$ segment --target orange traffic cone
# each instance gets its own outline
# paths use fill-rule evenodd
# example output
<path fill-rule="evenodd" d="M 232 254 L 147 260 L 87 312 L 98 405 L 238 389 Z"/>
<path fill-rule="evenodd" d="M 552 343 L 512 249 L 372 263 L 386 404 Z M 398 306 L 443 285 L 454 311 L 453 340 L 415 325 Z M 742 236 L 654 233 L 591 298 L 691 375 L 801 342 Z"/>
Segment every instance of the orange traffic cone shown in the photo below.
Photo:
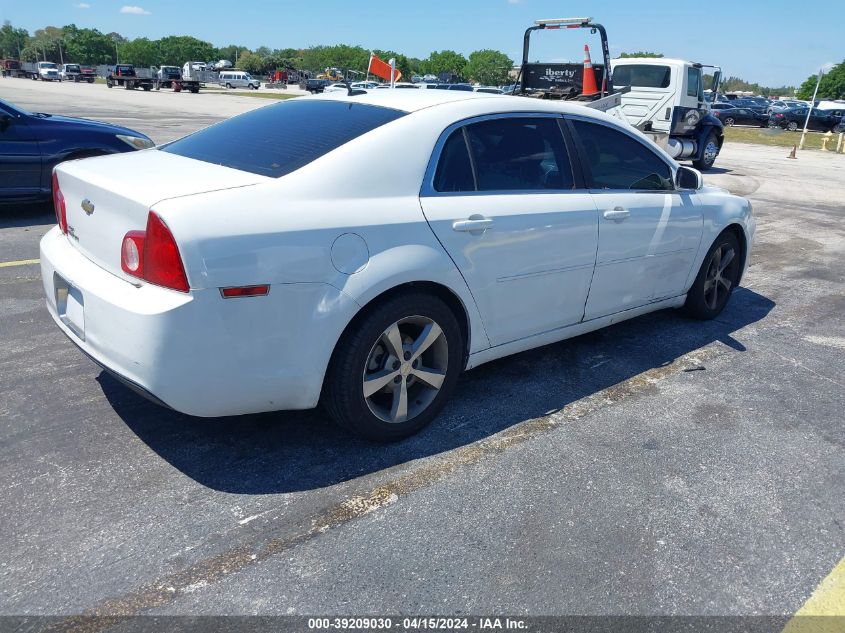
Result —
<path fill-rule="evenodd" d="M 796 147 L 794 144 L 790 153 L 787 157 L 787 158 L 791 159 L 795 159 L 797 158 L 796 153 Z"/>
<path fill-rule="evenodd" d="M 586 43 L 584 47 L 585 54 L 583 76 L 583 80 L 582 95 L 588 96 L 599 93 L 592 64 L 588 45 Z"/>

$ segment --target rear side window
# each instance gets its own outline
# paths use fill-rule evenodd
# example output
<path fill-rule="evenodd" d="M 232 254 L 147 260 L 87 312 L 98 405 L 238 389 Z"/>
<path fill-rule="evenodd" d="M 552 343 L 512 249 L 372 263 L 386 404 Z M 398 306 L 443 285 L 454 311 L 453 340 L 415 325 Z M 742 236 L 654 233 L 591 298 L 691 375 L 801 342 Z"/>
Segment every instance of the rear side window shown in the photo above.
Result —
<path fill-rule="evenodd" d="M 632 64 L 630 65 L 620 65 L 613 69 L 613 83 L 615 87 L 622 87 L 626 86 L 652 88 L 665 88 L 669 86 L 670 82 L 670 67 L 661 65 L 641 64 L 643 65 Z"/>
<path fill-rule="evenodd" d="M 460 128 L 451 133 L 443 147 L 435 174 L 434 183 L 434 190 L 441 192 L 475 191 L 475 181 L 471 163 L 464 136 L 463 128 Z"/>
<path fill-rule="evenodd" d="M 570 163 L 557 120 L 548 118 L 501 118 L 467 125 L 467 134 L 475 168 L 478 191 L 573 189 L 574 183 Z"/>
<path fill-rule="evenodd" d="M 298 99 L 261 108 L 235 117 L 164 146 L 161 151 L 261 175 L 278 178 L 296 170 L 350 141 L 406 114 L 398 110 L 357 103 Z"/>
<path fill-rule="evenodd" d="M 588 165 L 592 189 L 674 190 L 670 167 L 654 152 L 638 141 L 623 133 L 607 126 L 574 120 L 573 123 L 584 152 L 583 160 Z"/>

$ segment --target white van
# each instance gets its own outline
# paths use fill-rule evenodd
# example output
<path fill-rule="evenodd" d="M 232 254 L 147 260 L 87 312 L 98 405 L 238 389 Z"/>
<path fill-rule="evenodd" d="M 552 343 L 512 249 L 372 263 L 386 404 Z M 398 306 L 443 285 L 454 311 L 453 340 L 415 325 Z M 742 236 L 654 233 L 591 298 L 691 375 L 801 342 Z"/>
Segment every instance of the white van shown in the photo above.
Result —
<path fill-rule="evenodd" d="M 233 88 L 239 88 L 258 89 L 260 86 L 260 81 L 252 78 L 250 74 L 243 71 L 230 70 L 220 71 L 218 81 L 219 85 L 228 89 Z"/>

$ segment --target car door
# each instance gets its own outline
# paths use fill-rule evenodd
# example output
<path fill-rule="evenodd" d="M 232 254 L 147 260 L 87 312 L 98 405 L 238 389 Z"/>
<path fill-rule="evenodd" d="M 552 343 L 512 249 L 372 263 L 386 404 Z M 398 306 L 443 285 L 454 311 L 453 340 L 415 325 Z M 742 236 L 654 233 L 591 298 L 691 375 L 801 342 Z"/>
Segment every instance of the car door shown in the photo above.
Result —
<path fill-rule="evenodd" d="M 0 104 L 0 198 L 8 198 L 27 197 L 39 194 L 40 190 L 42 162 L 41 153 L 35 132 L 28 124 L 27 117 L 23 114 Z"/>
<path fill-rule="evenodd" d="M 593 319 L 683 293 L 702 234 L 702 214 L 697 195 L 693 192 L 675 190 L 671 166 L 643 140 L 610 124 L 573 117 L 568 118 L 577 142 L 582 166 L 598 211 L 599 233 L 596 266 L 585 310 L 585 319 Z"/>
<path fill-rule="evenodd" d="M 581 321 L 595 261 L 597 242 L 597 210 L 588 191 L 577 187 L 568 150 L 558 115 L 508 114 L 469 120 L 446 129 L 435 149 L 421 193 L 421 206 L 430 226 L 463 275 L 473 295 L 492 345 L 498 345 Z"/>

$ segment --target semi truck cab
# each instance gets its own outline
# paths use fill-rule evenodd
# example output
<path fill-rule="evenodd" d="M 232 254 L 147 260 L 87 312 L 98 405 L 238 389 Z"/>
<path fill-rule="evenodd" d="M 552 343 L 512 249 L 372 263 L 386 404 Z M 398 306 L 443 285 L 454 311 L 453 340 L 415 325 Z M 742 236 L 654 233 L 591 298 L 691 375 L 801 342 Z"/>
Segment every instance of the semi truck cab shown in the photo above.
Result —
<path fill-rule="evenodd" d="M 671 156 L 677 160 L 691 160 L 697 169 L 706 170 L 711 168 L 722 147 L 724 136 L 722 123 L 712 115 L 704 97 L 704 65 L 688 61 L 663 58 L 619 58 L 611 61 L 613 87 L 621 92 L 621 110 L 627 121 L 663 145 Z M 717 90 L 721 71 L 715 68 L 713 91 Z"/>

